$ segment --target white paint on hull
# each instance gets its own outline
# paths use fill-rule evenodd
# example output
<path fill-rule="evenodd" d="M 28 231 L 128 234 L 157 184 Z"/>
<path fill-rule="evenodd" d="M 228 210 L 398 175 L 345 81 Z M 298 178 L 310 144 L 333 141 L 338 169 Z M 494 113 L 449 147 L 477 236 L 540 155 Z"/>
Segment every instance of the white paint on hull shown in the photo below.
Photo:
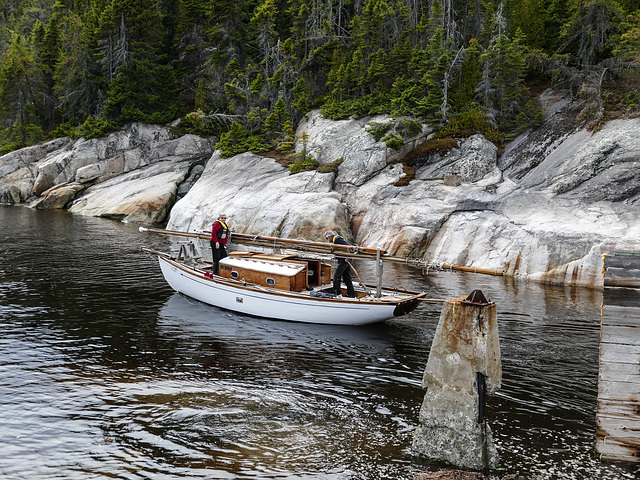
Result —
<path fill-rule="evenodd" d="M 308 323 L 347 325 L 362 325 L 376 323 L 393 318 L 397 303 L 350 299 L 331 299 L 319 298 L 293 292 L 281 292 L 262 287 L 235 285 L 231 282 L 221 281 L 216 278 L 207 278 L 199 271 L 181 268 L 179 264 L 159 256 L 160 267 L 165 278 L 173 289 L 207 304 L 245 314 L 269 318 Z"/>

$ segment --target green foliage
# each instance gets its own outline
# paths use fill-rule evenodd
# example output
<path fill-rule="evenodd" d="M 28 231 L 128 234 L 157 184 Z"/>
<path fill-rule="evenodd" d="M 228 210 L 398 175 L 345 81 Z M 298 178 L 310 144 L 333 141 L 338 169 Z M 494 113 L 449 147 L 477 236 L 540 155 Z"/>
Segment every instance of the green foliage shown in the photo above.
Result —
<path fill-rule="evenodd" d="M 500 134 L 498 130 L 493 127 L 485 111 L 475 106 L 456 116 L 446 125 L 437 131 L 437 138 L 458 137 L 467 137 L 477 133 L 481 133 L 488 139 L 493 142 L 498 142 L 500 139 Z"/>
<path fill-rule="evenodd" d="M 298 155 L 295 159 L 293 164 L 290 165 L 289 169 L 291 174 L 295 174 L 304 171 L 308 171 L 317 169 L 319 164 L 317 160 L 313 156 L 308 156 Z"/>
<path fill-rule="evenodd" d="M 615 44 L 613 48 L 613 54 L 626 61 L 638 63 L 640 60 L 640 8 L 637 11 L 627 16 L 620 25 L 620 36 L 616 38 Z"/>
<path fill-rule="evenodd" d="M 259 94 L 265 86 L 265 82 L 264 78 L 262 74 L 258 74 L 255 79 L 251 82 L 250 88 L 250 92 L 255 95 Z"/>
<path fill-rule="evenodd" d="M 629 107 L 634 107 L 640 105 L 640 91 L 635 90 L 637 91 L 631 91 L 627 93 L 627 94 L 621 101 L 622 104 Z"/>
<path fill-rule="evenodd" d="M 202 110 L 196 110 L 185 115 L 178 125 L 178 126 L 174 128 L 175 133 L 182 135 L 189 133 L 197 134 L 203 137 L 211 136 L 217 133 L 217 129 L 212 126 L 207 120 Z"/>
<path fill-rule="evenodd" d="M 318 169 L 319 163 L 313 155 L 311 155 L 309 145 L 309 137 L 307 133 L 303 132 L 300 138 L 302 148 L 300 152 L 292 155 L 291 156 L 292 163 L 288 166 L 291 174 L 299 173 L 305 171 Z"/>
<path fill-rule="evenodd" d="M 375 122 L 371 122 L 366 125 L 370 127 L 367 131 L 374 139 L 377 142 L 381 140 L 393 127 L 393 123 L 386 123 L 384 124 Z"/>
<path fill-rule="evenodd" d="M 260 135 L 251 134 L 240 122 L 234 121 L 231 125 L 228 131 L 221 134 L 220 139 L 215 148 L 221 150 L 221 155 L 226 158 L 231 157 L 249 151 L 258 154 L 268 151 L 268 146 Z"/>
<path fill-rule="evenodd" d="M 371 122 L 367 123 L 367 132 L 373 137 L 375 141 L 383 141 L 389 149 L 400 150 L 405 144 L 405 139 L 417 136 L 422 132 L 423 126 L 417 121 L 409 118 L 403 117 L 399 119 L 388 123 Z"/>
<path fill-rule="evenodd" d="M 382 140 L 388 148 L 395 150 L 399 150 L 403 147 L 405 143 L 402 137 L 395 133 L 389 132 Z"/>
<path fill-rule="evenodd" d="M 423 129 L 422 124 L 415 120 L 408 118 L 403 118 L 398 121 L 395 128 L 398 133 L 399 131 L 403 138 L 407 138 L 414 137 L 422 133 Z"/>
<path fill-rule="evenodd" d="M 288 154 L 293 152 L 295 148 L 296 135 L 290 121 L 287 120 L 283 126 L 283 131 L 281 132 L 281 136 L 276 143 L 277 143 L 276 149 L 279 153 Z"/>
<path fill-rule="evenodd" d="M 294 102 L 291 106 L 300 113 L 306 113 L 311 109 L 310 103 L 310 99 L 311 93 L 306 81 L 302 76 L 297 82 L 295 86 L 292 91 L 294 98 Z"/>
<path fill-rule="evenodd" d="M 384 139 L 393 149 L 420 133 L 422 123 L 429 123 L 449 135 L 481 132 L 496 140 L 540 123 L 542 115 L 525 87 L 525 79 L 575 84 L 606 64 L 608 73 L 620 78 L 627 67 L 637 65 L 640 49 L 640 17 L 637 0 L 521 0 L 459 2 L 383 0 L 310 4 L 303 0 L 168 1 L 140 0 L 109 0 L 85 1 L 41 0 L 8 4 L 0 28 L 0 144 L 12 148 L 43 140 L 48 135 L 99 135 L 130 121 L 168 123 L 183 117 L 178 131 L 212 135 L 227 127 L 207 122 L 216 115 L 239 119 L 244 135 L 234 125 L 221 140 L 226 152 L 291 150 L 291 130 L 311 108 L 320 108 L 325 118 L 336 119 L 382 114 L 411 119 L 402 126 L 396 120 L 389 129 L 370 128 L 377 141 Z M 617 91 L 605 107 L 630 115 L 635 113 L 636 97 Z M 586 84 L 594 93 L 587 102 L 596 108 L 602 104 L 601 91 Z M 602 112 L 586 108 L 585 118 Z"/>
<path fill-rule="evenodd" d="M 241 123 L 234 121 L 231 125 L 230 129 L 222 134 L 219 141 L 216 145 L 216 149 L 220 149 L 222 157 L 230 157 L 250 150 L 250 135 Z"/>
<path fill-rule="evenodd" d="M 340 156 L 340 158 L 332 162 L 318 167 L 317 170 L 320 173 L 333 173 L 338 174 L 340 165 L 344 162 L 344 158 Z"/>
<path fill-rule="evenodd" d="M 35 124 L 17 124 L 8 128 L 0 130 L 0 143 L 7 152 L 38 143 L 44 139 L 43 130 Z"/>
<path fill-rule="evenodd" d="M 82 136 L 81 128 L 76 127 L 71 122 L 67 122 L 59 125 L 56 129 L 52 131 L 50 135 L 57 138 L 61 137 L 78 138 Z"/>
<path fill-rule="evenodd" d="M 116 122 L 110 121 L 104 118 L 95 118 L 90 116 L 85 120 L 80 129 L 81 135 L 87 139 L 100 137 L 117 130 L 121 126 Z"/>

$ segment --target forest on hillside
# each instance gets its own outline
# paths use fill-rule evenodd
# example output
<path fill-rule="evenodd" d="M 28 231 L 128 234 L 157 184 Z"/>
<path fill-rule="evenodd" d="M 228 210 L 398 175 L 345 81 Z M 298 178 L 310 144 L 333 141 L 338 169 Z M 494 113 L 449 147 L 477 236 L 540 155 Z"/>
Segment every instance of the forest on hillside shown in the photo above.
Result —
<path fill-rule="evenodd" d="M 0 154 L 58 136 L 97 137 L 133 121 L 167 124 L 181 118 L 178 131 L 218 136 L 225 156 L 249 150 L 257 152 L 290 150 L 294 138 L 293 127 L 310 109 L 319 108 L 325 117 L 336 119 L 382 113 L 432 124 L 441 137 L 481 132 L 496 143 L 540 122 L 542 115 L 534 94 L 551 85 L 562 86 L 583 102 L 579 120 L 596 124 L 615 114 L 637 115 L 640 109 L 640 0 L 0 0 Z M 385 142 L 402 141 L 402 132 L 387 132 Z"/>

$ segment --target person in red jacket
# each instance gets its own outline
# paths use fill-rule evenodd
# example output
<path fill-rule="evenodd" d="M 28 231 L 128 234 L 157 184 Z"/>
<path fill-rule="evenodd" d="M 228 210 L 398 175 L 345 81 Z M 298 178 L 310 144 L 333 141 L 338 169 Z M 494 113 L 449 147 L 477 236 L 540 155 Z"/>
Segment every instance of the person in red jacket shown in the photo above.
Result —
<path fill-rule="evenodd" d="M 216 221 L 212 224 L 210 243 L 212 250 L 212 256 L 213 262 L 212 273 L 218 275 L 219 273 L 219 261 L 224 258 L 227 257 L 226 244 L 230 235 L 230 231 L 226 221 L 226 214 L 221 213 Z"/>

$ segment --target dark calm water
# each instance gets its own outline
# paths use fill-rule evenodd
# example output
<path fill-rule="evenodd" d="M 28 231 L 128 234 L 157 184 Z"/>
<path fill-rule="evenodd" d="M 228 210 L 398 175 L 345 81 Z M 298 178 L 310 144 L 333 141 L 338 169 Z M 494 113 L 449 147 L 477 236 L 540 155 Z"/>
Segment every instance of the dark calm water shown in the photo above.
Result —
<path fill-rule="evenodd" d="M 174 293 L 165 283 L 156 263 L 138 250 L 141 245 L 167 250 L 175 240 L 138 232 L 136 225 L 16 207 L 0 207 L 0 479 L 172 479 L 185 478 L 408 479 L 427 466 L 412 460 L 409 449 L 423 394 L 420 384 L 439 314 L 439 305 L 426 304 L 409 316 L 372 327 L 338 327 L 298 324 L 247 317 L 209 307 Z M 429 297 L 454 298 L 480 288 L 498 307 L 504 377 L 502 389 L 489 400 L 489 419 L 503 464 L 495 477 L 518 473 L 529 479 L 636 479 L 634 468 L 600 463 L 593 453 L 597 383 L 601 293 L 584 289 L 546 288 L 497 277 L 443 272 L 423 276 L 418 270 L 389 265 L 384 272 L 388 283 L 430 290 Z M 361 277 L 370 268 L 359 263 Z"/>

